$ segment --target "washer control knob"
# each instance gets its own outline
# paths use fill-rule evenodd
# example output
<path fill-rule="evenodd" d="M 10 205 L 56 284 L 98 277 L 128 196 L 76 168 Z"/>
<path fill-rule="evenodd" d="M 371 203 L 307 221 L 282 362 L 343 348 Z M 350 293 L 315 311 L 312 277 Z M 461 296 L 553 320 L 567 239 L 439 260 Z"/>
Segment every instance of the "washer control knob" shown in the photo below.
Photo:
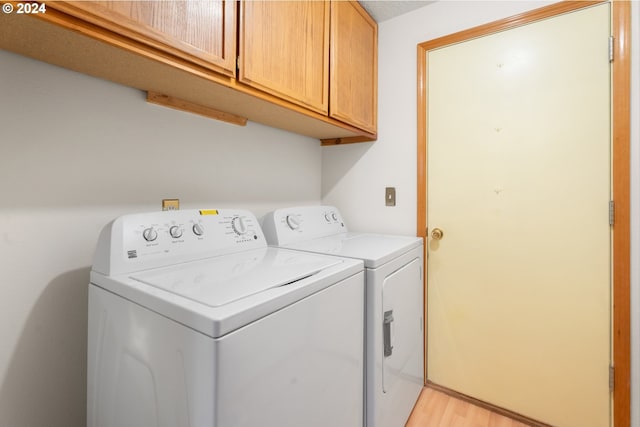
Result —
<path fill-rule="evenodd" d="M 157 238 L 157 234 L 156 230 L 152 227 L 149 227 L 144 230 L 142 234 L 145 240 L 149 242 L 154 242 Z"/>
<path fill-rule="evenodd" d="M 287 225 L 290 229 L 295 230 L 299 228 L 300 226 L 300 222 L 298 218 L 294 215 L 287 215 L 286 220 Z"/>
<path fill-rule="evenodd" d="M 232 220 L 232 228 L 235 233 L 239 235 L 244 235 L 247 231 L 247 227 L 245 222 L 243 218 L 239 217 L 234 217 Z"/>
<path fill-rule="evenodd" d="M 198 236 L 202 236 L 204 234 L 204 230 L 201 224 L 197 223 L 193 225 L 192 229 L 194 234 Z"/>
<path fill-rule="evenodd" d="M 324 216 L 324 217 L 326 221 L 326 222 L 330 222 L 331 221 L 329 213 L 325 213 Z"/>
<path fill-rule="evenodd" d="M 332 219 L 335 221 L 339 220 L 338 219 L 337 215 L 335 212 L 331 214 Z"/>
<path fill-rule="evenodd" d="M 183 233 L 183 229 L 179 226 L 175 225 L 170 227 L 169 232 L 171 236 L 172 237 L 176 239 L 182 237 Z"/>

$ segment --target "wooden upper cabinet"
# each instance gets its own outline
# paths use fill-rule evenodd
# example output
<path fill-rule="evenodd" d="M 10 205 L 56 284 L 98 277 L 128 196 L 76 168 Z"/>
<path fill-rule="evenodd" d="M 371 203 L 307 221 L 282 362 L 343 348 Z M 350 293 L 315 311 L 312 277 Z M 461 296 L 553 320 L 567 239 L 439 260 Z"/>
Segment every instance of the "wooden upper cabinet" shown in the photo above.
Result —
<path fill-rule="evenodd" d="M 376 133 L 377 129 L 377 24 L 357 2 L 347 1 L 331 1 L 331 30 L 330 117 L 346 122 L 369 132 Z"/>
<path fill-rule="evenodd" d="M 59 1 L 47 2 L 48 6 L 139 42 L 228 76 L 235 76 L 236 48 L 236 5 L 235 1 L 213 0 L 181 1 L 115 1 Z"/>
<path fill-rule="evenodd" d="M 23 19 L 14 14 L 0 14 L 0 49 L 5 49 L 159 95 L 151 98 L 178 100 L 183 109 L 199 112 L 216 110 L 217 118 L 226 115 L 257 122 L 321 139 L 324 145 L 371 141 L 377 138 L 377 25 L 358 2 L 342 0 L 237 1 L 217 0 L 113 0 L 69 1 L 45 0 L 47 13 Z"/>
<path fill-rule="evenodd" d="M 240 3 L 239 60 L 238 80 L 242 83 L 323 114 L 328 114 L 328 94 L 330 2 L 312 0 L 310 1 L 244 1 Z"/>

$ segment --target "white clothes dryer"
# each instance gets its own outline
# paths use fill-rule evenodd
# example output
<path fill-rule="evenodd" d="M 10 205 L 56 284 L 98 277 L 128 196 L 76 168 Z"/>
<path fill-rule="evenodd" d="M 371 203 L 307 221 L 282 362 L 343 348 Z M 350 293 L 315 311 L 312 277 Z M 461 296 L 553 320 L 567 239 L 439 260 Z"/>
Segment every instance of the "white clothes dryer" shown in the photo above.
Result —
<path fill-rule="evenodd" d="M 270 245 L 308 252 L 360 259 L 365 263 L 366 324 L 365 343 L 365 418 L 367 427 L 395 427 L 404 426 L 416 402 L 424 384 L 423 283 L 423 240 L 417 237 L 399 236 L 349 232 L 338 210 L 331 206 L 307 206 L 280 209 L 267 214 L 263 220 L 263 230 Z"/>
<path fill-rule="evenodd" d="M 362 261 L 268 247 L 256 217 L 243 209 L 170 211 L 121 216 L 106 226 L 99 237 L 89 288 L 87 425 L 91 427 L 301 427 L 362 427 L 364 277 Z"/>

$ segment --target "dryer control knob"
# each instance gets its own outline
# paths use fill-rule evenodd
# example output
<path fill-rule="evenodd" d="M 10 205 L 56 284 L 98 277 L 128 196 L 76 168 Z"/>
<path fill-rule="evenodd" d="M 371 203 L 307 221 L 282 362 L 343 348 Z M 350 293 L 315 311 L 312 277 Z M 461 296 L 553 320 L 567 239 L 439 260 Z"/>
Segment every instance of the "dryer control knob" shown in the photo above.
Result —
<path fill-rule="evenodd" d="M 286 220 L 287 225 L 290 229 L 295 230 L 299 228 L 300 226 L 300 222 L 298 218 L 294 215 L 287 215 Z"/>
<path fill-rule="evenodd" d="M 157 237 L 157 233 L 155 229 L 153 227 L 149 227 L 144 230 L 142 234 L 145 240 L 149 242 L 155 241 Z"/>
<path fill-rule="evenodd" d="M 244 235 L 247 231 L 247 227 L 245 222 L 243 218 L 239 217 L 234 217 L 232 220 L 232 228 L 236 234 L 240 235 Z"/>
<path fill-rule="evenodd" d="M 182 237 L 183 233 L 183 231 L 181 227 L 179 226 L 175 226 L 175 225 L 170 227 L 169 232 L 171 236 L 172 237 L 177 239 L 178 238 Z"/>
<path fill-rule="evenodd" d="M 202 236 L 204 234 L 204 230 L 201 224 L 197 223 L 198 224 L 194 224 L 192 228 L 194 234 L 198 236 Z"/>
<path fill-rule="evenodd" d="M 335 212 L 331 214 L 332 219 L 335 221 L 339 220 L 338 219 L 337 215 Z"/>

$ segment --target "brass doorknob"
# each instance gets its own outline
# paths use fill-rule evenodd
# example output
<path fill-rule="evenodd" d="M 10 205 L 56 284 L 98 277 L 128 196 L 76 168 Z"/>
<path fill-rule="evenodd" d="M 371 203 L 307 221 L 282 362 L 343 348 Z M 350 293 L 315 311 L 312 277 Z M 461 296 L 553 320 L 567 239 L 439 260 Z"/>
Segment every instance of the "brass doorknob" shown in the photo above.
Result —
<path fill-rule="evenodd" d="M 437 228 L 435 228 L 431 231 L 431 235 L 432 239 L 436 240 L 440 240 L 443 238 L 444 234 L 444 233 L 441 229 Z"/>

